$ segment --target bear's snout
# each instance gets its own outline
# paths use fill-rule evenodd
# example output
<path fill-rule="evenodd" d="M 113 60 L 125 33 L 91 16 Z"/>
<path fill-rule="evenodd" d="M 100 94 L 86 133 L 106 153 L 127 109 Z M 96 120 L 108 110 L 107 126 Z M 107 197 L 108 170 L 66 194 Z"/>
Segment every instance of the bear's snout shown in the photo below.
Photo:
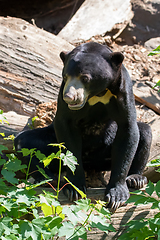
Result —
<path fill-rule="evenodd" d="M 77 100 L 77 91 L 72 85 L 71 88 L 70 86 L 68 90 L 67 88 L 63 95 L 63 98 L 66 103 L 70 103 L 78 101 Z"/>

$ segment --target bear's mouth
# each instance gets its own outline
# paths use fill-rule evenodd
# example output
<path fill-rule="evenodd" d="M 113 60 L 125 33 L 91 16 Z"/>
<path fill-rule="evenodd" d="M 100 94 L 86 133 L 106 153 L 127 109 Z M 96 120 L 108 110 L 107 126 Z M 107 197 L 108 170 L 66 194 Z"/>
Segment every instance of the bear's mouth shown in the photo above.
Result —
<path fill-rule="evenodd" d="M 78 103 L 68 103 L 68 108 L 72 110 L 79 110 L 84 107 L 85 103 L 87 102 L 85 101 Z"/>

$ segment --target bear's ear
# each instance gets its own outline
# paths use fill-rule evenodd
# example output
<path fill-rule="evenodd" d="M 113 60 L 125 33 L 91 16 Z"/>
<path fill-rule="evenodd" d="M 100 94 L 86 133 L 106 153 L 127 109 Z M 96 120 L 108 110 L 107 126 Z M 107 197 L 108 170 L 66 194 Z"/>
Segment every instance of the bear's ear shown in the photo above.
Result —
<path fill-rule="evenodd" d="M 113 65 L 117 66 L 115 67 L 120 67 L 124 59 L 124 55 L 122 53 L 118 52 L 113 52 L 115 53 L 111 53 L 111 58 L 110 58 Z"/>
<path fill-rule="evenodd" d="M 60 58 L 61 58 L 64 64 L 64 61 L 65 63 L 66 57 L 68 54 L 68 52 L 62 51 L 60 54 Z"/>

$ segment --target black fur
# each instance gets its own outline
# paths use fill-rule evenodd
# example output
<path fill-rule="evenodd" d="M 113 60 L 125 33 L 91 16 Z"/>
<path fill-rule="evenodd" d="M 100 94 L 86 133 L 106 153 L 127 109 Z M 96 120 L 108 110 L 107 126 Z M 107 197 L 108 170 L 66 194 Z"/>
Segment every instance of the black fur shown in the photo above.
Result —
<path fill-rule="evenodd" d="M 21 148 L 35 148 L 40 149 L 42 153 L 48 155 L 54 150 L 47 144 L 56 142 L 60 143 L 64 142 L 66 147 L 77 157 L 79 163 L 74 176 L 67 167 L 67 176 L 74 185 L 85 192 L 85 180 L 84 169 L 93 168 L 97 170 L 111 170 L 111 177 L 105 193 L 105 200 L 108 201 L 108 206 L 113 212 L 129 198 L 129 191 L 127 186 L 138 188 L 142 187 L 146 181 L 145 177 L 141 176 L 148 159 L 151 142 L 151 130 L 149 126 L 143 123 L 137 123 L 135 105 L 132 89 L 132 83 L 129 75 L 122 63 L 124 56 L 120 53 L 112 53 L 110 49 L 97 43 L 86 43 L 76 48 L 68 54 L 62 52 L 60 56 L 64 63 L 63 76 L 64 79 L 61 86 L 58 98 L 58 106 L 56 115 L 53 123 L 48 127 L 24 132 L 17 136 L 15 140 L 15 145 L 17 150 Z M 87 93 L 88 94 L 83 107 L 76 110 L 70 109 L 68 104 L 79 104 L 79 100 L 74 95 L 63 92 L 68 77 L 75 78 L 82 82 Z M 72 200 L 77 199 L 77 192 L 67 184 L 65 191 Z M 58 168 L 58 163 L 52 162 L 47 172 L 54 180 L 54 174 Z M 32 172 L 39 163 L 35 157 L 32 163 Z M 95 104 L 92 100 L 95 95 L 99 101 Z M 106 93 L 110 93 L 108 101 L 105 99 Z M 35 178 L 40 179 L 38 173 L 35 173 Z"/>

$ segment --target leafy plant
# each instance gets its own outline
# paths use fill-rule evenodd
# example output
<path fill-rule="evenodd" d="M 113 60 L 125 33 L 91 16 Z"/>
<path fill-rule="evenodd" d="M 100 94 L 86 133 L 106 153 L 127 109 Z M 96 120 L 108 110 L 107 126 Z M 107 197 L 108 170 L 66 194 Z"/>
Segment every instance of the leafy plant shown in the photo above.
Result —
<path fill-rule="evenodd" d="M 121 240 L 129 240 L 127 239 L 134 240 L 145 240 L 147 239 L 151 240 L 156 239 L 160 240 L 160 212 L 158 212 L 153 218 L 137 220 L 133 220 L 127 223 L 128 228 L 127 229 L 125 233 L 121 235 L 118 239 Z M 151 209 L 156 209 L 160 210 L 160 202 L 159 197 L 160 199 L 160 181 L 158 181 L 155 186 L 150 180 L 144 191 L 139 190 L 133 193 L 132 194 L 127 202 L 128 203 L 134 202 L 135 205 L 139 205 L 142 204 L 144 205 L 148 204 L 152 204 Z M 153 160 L 147 164 L 147 166 L 152 167 L 159 167 L 160 165 L 160 158 Z M 160 169 L 158 169 L 157 172 L 160 172 Z"/>
<path fill-rule="evenodd" d="M 156 86 L 160 87 L 160 80 L 159 80 L 154 87 L 158 87 Z M 160 92 L 160 89 L 157 91 Z"/>
<path fill-rule="evenodd" d="M 149 53 L 148 56 L 152 56 L 155 55 L 160 54 L 160 46 L 158 46 L 158 47 Z M 158 87 L 156 86 L 160 87 L 160 80 L 159 80 L 154 87 Z M 157 92 L 160 92 L 160 88 L 159 91 Z"/>
<path fill-rule="evenodd" d="M 148 56 L 152 56 L 158 54 L 160 54 L 160 46 L 158 46 L 158 47 L 149 53 Z"/>
<path fill-rule="evenodd" d="M 9 124 L 7 120 L 6 121 L 6 117 L 4 117 L 3 112 L 4 111 L 0 109 L 0 123 L 3 124 L 4 122 L 8 124 Z"/>
<path fill-rule="evenodd" d="M 62 150 L 66 147 L 62 144 L 50 144 L 53 146 L 58 146 L 59 150 L 56 154 L 53 153 L 47 157 L 39 151 L 35 149 L 22 149 L 23 156 L 29 156 L 30 159 L 28 167 L 22 164 L 20 160 L 13 154 L 6 154 L 8 160 L 4 159 L 2 154 L 3 150 L 8 150 L 5 146 L 0 145 L 0 165 L 1 169 L 0 186 L 0 239 L 3 240 L 11 239 L 16 240 L 38 240 L 59 239 L 59 237 L 65 236 L 65 239 L 72 240 L 76 240 L 80 238 L 86 240 L 87 238 L 87 231 L 89 231 L 93 228 L 97 228 L 106 233 L 109 231 L 115 231 L 110 222 L 110 212 L 105 207 L 106 203 L 99 200 L 95 204 L 91 203 L 91 200 L 87 198 L 85 194 L 78 189 L 66 178 L 67 184 L 72 184 L 83 198 L 77 201 L 73 204 L 68 206 L 62 206 L 59 200 L 61 168 L 61 163 L 69 167 L 74 174 L 77 162 L 77 161 L 71 152 L 67 150 L 65 155 Z M 53 179 L 48 179 L 48 177 L 43 170 L 37 166 L 37 170 L 47 179 L 36 184 L 32 184 L 27 180 L 30 176 L 30 164 L 34 155 L 41 160 L 46 168 L 55 158 L 59 160 L 59 171 L 57 189 L 52 186 L 50 182 Z M 55 193 L 43 191 L 40 195 L 36 194 L 36 188 L 47 182 L 55 191 Z M 19 180 L 16 176 L 17 171 L 22 171 L 26 173 L 26 178 L 23 180 Z M 40 210 L 44 214 L 40 217 Z"/>
<path fill-rule="evenodd" d="M 60 236 L 64 236 L 68 239 L 87 239 L 87 231 L 93 228 L 98 228 L 107 233 L 109 230 L 114 232 L 114 229 L 108 220 L 110 217 L 110 213 L 105 207 L 105 203 L 97 200 L 96 204 L 91 203 L 91 200 L 86 198 L 86 194 L 82 193 L 84 199 L 77 200 L 74 205 L 66 206 L 62 206 L 58 200 L 59 188 L 59 182 L 56 191 L 56 196 L 51 193 L 44 190 L 42 194 L 36 196 L 35 188 L 51 180 L 47 179 L 37 184 L 30 184 L 27 180 L 29 175 L 29 165 L 26 172 L 26 179 L 21 182 L 16 177 L 16 172 L 27 167 L 21 164 L 21 161 L 17 159 L 14 154 L 7 154 L 8 161 L 2 158 L 0 160 L 1 167 L 3 165 L 1 172 L 2 176 L 0 179 L 0 194 L 2 194 L 0 198 L 0 239 L 27 239 L 31 240 L 46 239 L 50 239 L 56 236 L 57 240 Z M 34 154 L 41 155 L 39 152 L 34 149 L 29 150 L 25 149 L 21 149 L 24 155 L 30 155 L 30 163 Z M 69 152 L 62 156 L 68 161 L 67 165 L 73 165 L 73 155 Z M 39 209 L 40 207 L 44 215 L 43 217 L 39 218 Z M 61 149 L 53 158 L 61 155 Z M 7 149 L 0 145 L 1 152 Z M 20 188 L 19 183 L 24 184 L 24 186 Z M 59 144 L 60 149 L 64 147 L 62 144 Z M 46 163 L 48 157 L 42 160 Z M 76 188 L 79 192 L 81 195 L 81 191 Z M 63 159 L 59 158 L 61 163 Z M 43 170 L 39 169 L 37 170 L 41 172 Z"/>
<path fill-rule="evenodd" d="M 36 116 L 31 119 L 31 123 L 28 123 L 28 125 L 30 129 L 34 129 L 35 125 L 35 120 L 39 117 L 37 116 Z"/>
<path fill-rule="evenodd" d="M 153 218 L 137 220 L 133 220 L 128 223 L 127 224 L 128 227 L 125 233 L 118 238 L 121 240 L 126 240 L 130 239 L 131 240 L 160 239 L 160 212 L 158 212 Z M 159 180 L 155 186 L 154 185 L 150 180 L 148 184 L 146 187 L 145 191 L 137 191 L 133 193 L 127 202 L 128 203 L 134 202 L 135 205 L 139 205 L 142 204 L 144 205 L 148 204 L 152 204 L 151 209 L 156 209 L 160 210 L 160 202 L 157 198 L 160 197 L 160 182 Z M 156 193 L 157 197 L 152 196 L 153 193 Z"/>

